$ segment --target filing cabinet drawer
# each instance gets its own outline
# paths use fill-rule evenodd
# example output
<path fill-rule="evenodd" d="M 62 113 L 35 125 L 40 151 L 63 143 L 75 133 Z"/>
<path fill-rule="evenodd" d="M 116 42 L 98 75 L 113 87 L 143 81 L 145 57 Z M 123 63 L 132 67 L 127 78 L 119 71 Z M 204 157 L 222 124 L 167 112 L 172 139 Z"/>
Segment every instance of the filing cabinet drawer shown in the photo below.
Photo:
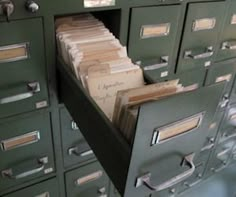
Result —
<path fill-rule="evenodd" d="M 230 103 L 233 104 L 236 102 L 236 80 L 235 78 L 234 82 L 230 97 Z"/>
<path fill-rule="evenodd" d="M 202 150 L 209 150 L 213 149 L 214 146 L 216 142 L 217 138 L 217 134 L 219 130 L 221 123 L 224 117 L 224 111 L 218 111 L 213 118 L 213 119 L 209 125 L 208 128 L 208 133 L 209 133 L 206 139 L 205 140 Z"/>
<path fill-rule="evenodd" d="M 90 159 L 95 158 L 93 152 L 85 140 L 79 129 L 76 124 L 72 119 L 66 108 L 62 108 L 61 110 L 60 108 L 61 126 L 61 130 L 62 142 L 64 158 L 64 163 L 65 167 L 66 167 L 86 161 Z"/>
<path fill-rule="evenodd" d="M 168 81 L 169 80 L 179 79 L 179 83 L 183 85 L 185 87 L 193 87 L 191 88 L 196 89 L 202 87 L 203 87 L 205 78 L 206 76 L 206 70 L 204 69 L 201 69 L 197 70 L 193 70 L 178 74 L 174 74 L 168 77 Z M 154 77 L 149 73 L 145 72 L 145 76 L 150 82 L 155 83 L 159 82 L 159 79 Z"/>
<path fill-rule="evenodd" d="M 226 141 L 219 144 L 217 146 L 215 149 L 215 152 L 212 154 L 207 167 L 207 175 L 212 175 L 210 174 L 216 173 L 220 171 L 226 167 L 228 166 L 232 154 L 232 150 L 235 144 L 236 140 L 236 138 L 231 138 Z"/>
<path fill-rule="evenodd" d="M 180 56 L 179 58 L 177 72 L 185 71 L 191 69 L 197 68 L 197 69 L 206 67 L 210 66 L 213 59 L 215 55 L 218 36 L 219 32 L 222 27 L 222 18 L 224 17 L 225 9 L 225 2 L 210 2 L 206 3 L 190 3 L 188 7 L 188 11 L 185 25 L 183 34 L 183 38 L 180 51 Z"/>
<path fill-rule="evenodd" d="M 194 70 L 186 72 L 182 74 L 176 74 L 170 79 L 179 79 L 179 83 L 183 85 L 184 87 L 201 88 L 203 86 L 206 74 L 206 71 L 204 69 L 200 69 L 198 70 Z"/>
<path fill-rule="evenodd" d="M 225 115 L 224 119 L 220 128 L 220 141 L 223 141 L 227 139 L 232 137 L 236 137 L 236 117 L 235 119 L 236 113 L 236 106 L 234 105 L 230 105 L 232 106 L 229 106 L 225 114 Z"/>
<path fill-rule="evenodd" d="M 42 20 L 38 18 L 36 19 L 23 20 L 0 23 L 0 33 L 1 37 L 0 44 L 0 112 L 0 118 L 33 110 L 48 106 L 48 92 L 46 83 L 45 60 L 43 30 Z"/>
<path fill-rule="evenodd" d="M 76 196 L 85 197 L 108 197 L 109 187 L 109 180 L 106 174 L 98 162 L 96 162 L 80 168 L 76 170 L 71 171 L 67 173 L 66 174 L 66 183 L 67 197 L 78 197 Z"/>
<path fill-rule="evenodd" d="M 236 3 L 235 1 L 231 1 L 229 6 L 229 10 L 227 11 L 227 15 L 225 20 L 224 23 L 223 30 L 220 37 L 220 41 L 218 44 L 218 49 L 216 61 L 222 61 L 227 59 L 236 57 Z"/>
<path fill-rule="evenodd" d="M 5 197 L 20 197 L 18 196 L 27 197 L 59 197 L 59 190 L 58 186 L 57 181 L 56 179 L 53 179 L 46 181 L 29 187 L 18 191 L 10 194 L 8 195 L 3 196 Z"/>
<path fill-rule="evenodd" d="M 129 54 L 133 61 L 141 65 L 148 75 L 154 78 L 160 78 L 165 77 L 169 75 L 169 70 L 171 66 L 175 65 L 175 61 L 177 53 L 174 49 L 176 42 L 179 42 L 180 37 L 177 36 L 177 32 L 179 27 L 180 19 L 181 5 L 172 5 L 174 6 L 141 7 L 132 9 L 130 31 L 128 48 Z"/>
<path fill-rule="evenodd" d="M 52 142 L 50 126 L 50 120 L 49 113 L 45 113 L 41 112 L 41 113 L 28 114 L 24 116 L 19 117 L 6 120 L 0 124 L 0 144 L 1 142 L 0 151 L 0 157 L 3 158 L 0 163 L 0 190 L 2 191 L 10 187 L 18 185 L 22 183 L 36 178 L 41 177 L 54 171 L 54 160 Z"/>
<path fill-rule="evenodd" d="M 224 101 L 222 101 L 221 107 L 224 107 L 228 105 L 230 95 L 234 80 L 236 71 L 236 63 L 235 59 L 233 60 L 227 61 L 220 63 L 212 65 L 208 72 L 206 81 L 205 85 L 209 85 L 220 82 L 225 81 L 226 83 L 224 91 Z"/>
<path fill-rule="evenodd" d="M 161 192 L 170 188 L 188 178 L 194 171 L 194 153 L 196 153 L 202 148 L 204 141 L 208 135 L 208 127 L 216 111 L 224 87 L 224 83 L 216 84 L 210 87 L 205 87 L 186 93 L 180 94 L 153 102 L 143 104 L 139 109 L 139 115 L 137 119 L 136 129 L 133 144 L 129 146 L 121 134 L 104 115 L 84 89 L 79 81 L 75 79 L 68 67 L 59 59 L 58 64 L 60 84 L 60 92 L 61 98 L 74 119 L 78 123 L 83 134 L 114 184 L 121 194 L 126 197 L 133 196 L 141 197 L 150 195 L 155 192 Z M 166 140 L 158 140 L 157 136 L 163 132 L 178 130 L 180 126 L 187 122 L 192 124 L 191 129 L 184 130 L 180 135 L 174 134 Z M 177 181 L 174 177 L 178 176 Z"/>

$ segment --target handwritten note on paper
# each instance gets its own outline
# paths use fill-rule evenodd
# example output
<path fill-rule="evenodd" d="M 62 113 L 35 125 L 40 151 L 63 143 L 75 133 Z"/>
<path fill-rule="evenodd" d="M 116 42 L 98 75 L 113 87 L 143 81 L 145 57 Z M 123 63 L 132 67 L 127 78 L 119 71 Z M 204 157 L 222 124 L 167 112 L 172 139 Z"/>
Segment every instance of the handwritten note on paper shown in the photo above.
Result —
<path fill-rule="evenodd" d="M 90 94 L 98 105 L 104 112 L 110 120 L 112 119 L 114 108 L 116 97 L 118 91 L 121 90 L 138 87 L 142 86 L 144 82 L 143 81 L 142 69 L 136 69 L 134 70 L 106 75 L 97 76 L 91 77 L 88 76 L 87 83 L 88 89 Z"/>
<path fill-rule="evenodd" d="M 96 7 L 112 6 L 116 5 L 115 4 L 115 0 L 84 0 L 84 6 L 85 8 Z"/>

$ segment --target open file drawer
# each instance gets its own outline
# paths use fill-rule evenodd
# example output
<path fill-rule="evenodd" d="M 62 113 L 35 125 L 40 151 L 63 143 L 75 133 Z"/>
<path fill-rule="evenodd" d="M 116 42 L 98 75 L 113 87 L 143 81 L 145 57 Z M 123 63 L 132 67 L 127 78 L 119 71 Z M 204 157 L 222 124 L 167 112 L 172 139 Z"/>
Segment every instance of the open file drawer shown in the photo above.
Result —
<path fill-rule="evenodd" d="M 195 167 L 193 161 L 194 153 L 198 153 L 203 145 L 205 139 L 208 134 L 207 129 L 214 115 L 222 94 L 224 84 L 220 83 L 212 86 L 203 88 L 195 91 L 177 95 L 161 100 L 145 104 L 140 108 L 135 137 L 133 144 L 129 146 L 119 132 L 105 116 L 72 73 L 67 65 L 65 65 L 59 58 L 58 63 L 60 96 L 74 119 L 80 127 L 81 131 L 114 184 L 121 194 L 126 197 L 134 196 L 139 197 L 147 196 L 155 191 L 160 191 L 170 187 L 184 180 L 194 173 Z M 186 121 L 196 120 L 197 119 L 195 127 L 190 131 L 177 137 L 177 136 L 165 141 L 158 143 L 158 140 L 154 140 L 156 133 L 161 132 L 172 127 L 177 127 Z"/>

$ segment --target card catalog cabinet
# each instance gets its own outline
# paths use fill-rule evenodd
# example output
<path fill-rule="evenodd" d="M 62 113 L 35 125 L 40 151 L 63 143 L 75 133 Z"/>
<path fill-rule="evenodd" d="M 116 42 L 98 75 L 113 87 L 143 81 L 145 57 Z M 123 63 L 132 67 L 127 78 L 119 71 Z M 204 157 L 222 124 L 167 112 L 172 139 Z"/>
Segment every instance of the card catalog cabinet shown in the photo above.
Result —
<path fill-rule="evenodd" d="M 0 0 L 0 169 L 0 197 L 26 196 L 31 197 L 166 197 L 202 196 L 231 197 L 235 192 L 235 177 L 236 171 L 228 167 L 236 163 L 236 125 L 235 121 L 236 107 L 236 2 L 232 0 L 167 0 L 163 1 L 149 0 L 109 0 L 105 1 L 89 0 L 66 1 L 26 0 Z M 144 104 L 139 107 L 134 139 L 130 145 L 122 134 L 107 118 L 69 68 L 58 55 L 55 37 L 55 18 L 76 15 L 82 13 L 90 13 L 102 21 L 105 25 L 127 49 L 129 57 L 142 68 L 147 83 L 154 83 L 179 79 L 179 83 L 192 90 L 163 99 Z M 191 129 L 183 130 L 182 134 L 176 133 L 166 139 L 157 138 L 163 133 L 177 129 L 186 122 L 192 122 Z M 214 176 L 205 182 L 210 175 Z"/>
<path fill-rule="evenodd" d="M 8 195 L 2 196 L 5 197 L 20 197 L 18 196 L 27 197 L 58 197 L 59 195 L 58 188 L 58 184 L 56 179 L 52 179 L 47 181 L 46 181 L 29 187 L 15 192 Z"/>
<path fill-rule="evenodd" d="M 5 159 L 1 159 L 0 166 L 0 192 L 10 187 L 18 185 L 27 181 L 53 173 L 55 169 L 54 164 L 54 156 L 52 144 L 51 130 L 49 113 L 45 112 L 44 113 L 35 113 L 12 119 L 8 119 L 0 123 L 0 157 Z"/>
<path fill-rule="evenodd" d="M 48 94 L 45 67 L 46 69 L 45 60 L 43 29 L 42 21 L 39 17 L 35 19 L 32 19 L 12 21 L 10 23 L 4 22 L 0 23 L 0 36 L 1 34 L 0 43 L 0 118 L 17 114 L 31 111 L 45 107 L 48 105 Z"/>

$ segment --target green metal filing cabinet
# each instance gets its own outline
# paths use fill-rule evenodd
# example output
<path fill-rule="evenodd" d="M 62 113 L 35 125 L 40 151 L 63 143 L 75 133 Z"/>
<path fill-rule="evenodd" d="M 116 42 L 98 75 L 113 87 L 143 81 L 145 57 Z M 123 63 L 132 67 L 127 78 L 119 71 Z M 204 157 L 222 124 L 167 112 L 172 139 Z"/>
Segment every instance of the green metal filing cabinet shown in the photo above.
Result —
<path fill-rule="evenodd" d="M 32 197 L 186 197 L 202 196 L 231 197 L 235 195 L 236 173 L 235 169 L 236 159 L 236 0 L 167 0 L 163 1 L 149 0 L 112 0 L 116 5 L 86 8 L 83 3 L 88 0 L 67 1 L 63 0 L 0 0 L 0 197 Z M 81 14 L 79 13 L 92 13 L 102 21 L 127 49 L 132 61 L 143 69 L 145 78 L 148 83 L 153 83 L 178 79 L 183 86 L 193 90 L 161 100 L 143 104 L 140 108 L 133 142 L 129 145 L 121 134 L 104 115 L 68 67 L 58 55 L 55 37 L 55 20 L 59 17 Z M 196 122 L 195 127 L 167 140 L 160 140 L 156 137 L 167 129 L 175 129 L 180 125 L 190 121 Z"/>

